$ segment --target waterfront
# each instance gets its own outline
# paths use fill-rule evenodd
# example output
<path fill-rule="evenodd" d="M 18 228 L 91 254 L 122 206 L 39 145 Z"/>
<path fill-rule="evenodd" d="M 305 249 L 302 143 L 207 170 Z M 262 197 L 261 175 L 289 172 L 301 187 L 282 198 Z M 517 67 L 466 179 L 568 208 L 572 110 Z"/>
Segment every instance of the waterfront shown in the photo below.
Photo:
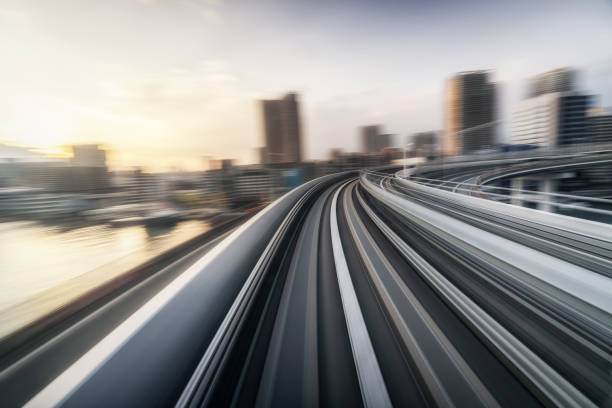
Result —
<path fill-rule="evenodd" d="M 105 224 L 82 226 L 66 224 L 43 224 L 39 222 L 25 221 L 0 223 L 0 338 L 53 310 L 69 302 L 85 292 L 167 250 L 210 229 L 207 222 L 192 220 L 172 225 L 147 226 L 137 225 L 115 228 Z"/>

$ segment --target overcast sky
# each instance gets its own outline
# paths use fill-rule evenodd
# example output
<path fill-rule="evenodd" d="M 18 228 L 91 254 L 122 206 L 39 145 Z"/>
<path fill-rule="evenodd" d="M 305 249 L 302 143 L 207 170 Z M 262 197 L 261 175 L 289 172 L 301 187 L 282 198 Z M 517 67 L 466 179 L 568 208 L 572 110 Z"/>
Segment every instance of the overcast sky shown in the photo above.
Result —
<path fill-rule="evenodd" d="M 442 128 L 444 81 L 457 71 L 491 69 L 500 85 L 502 119 L 508 119 L 511 107 L 523 96 L 526 77 L 566 65 L 583 69 L 582 88 L 601 95 L 600 104 L 612 105 L 612 4 L 610 0 L 567 1 L 563 0 L 497 1 L 419 1 L 165 0 L 40 0 L 0 0 L 0 141 L 52 150 L 66 144 L 96 142 L 111 147 L 110 163 L 115 169 L 136 165 L 159 171 L 174 167 L 193 170 L 201 168 L 203 156 L 236 158 L 244 163 L 255 160 L 254 148 L 263 144 L 258 99 L 277 97 L 288 90 L 300 92 L 306 158 L 324 158 L 331 147 L 358 150 L 357 126 L 380 122 L 386 131 L 404 136 L 414 132 Z"/>

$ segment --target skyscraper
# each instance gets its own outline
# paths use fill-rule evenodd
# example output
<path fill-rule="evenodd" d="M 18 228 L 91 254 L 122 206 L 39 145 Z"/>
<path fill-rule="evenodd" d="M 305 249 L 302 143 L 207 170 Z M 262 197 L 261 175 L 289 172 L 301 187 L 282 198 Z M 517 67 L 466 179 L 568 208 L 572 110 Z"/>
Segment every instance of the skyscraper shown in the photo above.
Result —
<path fill-rule="evenodd" d="M 511 131 L 511 140 L 513 144 L 526 144 L 549 147 L 592 142 L 591 121 L 587 114 L 593 104 L 594 96 L 583 94 L 575 90 L 576 71 L 564 68 L 537 75 L 532 79 L 528 98 L 520 102 L 515 108 L 513 113 Z"/>
<path fill-rule="evenodd" d="M 282 99 L 276 100 L 264 100 L 261 102 L 264 122 L 265 146 L 265 163 L 300 163 L 302 159 L 301 154 L 301 134 L 299 112 L 299 104 L 296 93 L 288 93 Z"/>
<path fill-rule="evenodd" d="M 363 126 L 361 129 L 362 148 L 364 153 L 370 153 L 376 151 L 376 138 L 379 133 L 379 125 L 370 125 L 368 126 Z"/>
<path fill-rule="evenodd" d="M 368 125 L 361 128 L 362 149 L 364 153 L 378 153 L 383 149 L 391 145 L 391 134 L 380 134 L 380 125 Z"/>
<path fill-rule="evenodd" d="M 449 80 L 447 87 L 446 125 L 444 140 L 444 154 L 449 155 L 463 154 L 493 147 L 495 143 L 495 126 L 497 102 L 496 93 L 496 85 L 489 80 L 489 71 L 473 71 L 458 74 Z"/>
<path fill-rule="evenodd" d="M 588 116 L 588 112 L 593 103 L 594 95 L 581 94 L 572 92 L 570 93 L 561 93 L 559 100 L 558 119 L 559 123 L 558 130 L 558 144 L 562 146 L 567 145 L 587 143 L 591 142 L 591 136 L 590 121 Z"/>

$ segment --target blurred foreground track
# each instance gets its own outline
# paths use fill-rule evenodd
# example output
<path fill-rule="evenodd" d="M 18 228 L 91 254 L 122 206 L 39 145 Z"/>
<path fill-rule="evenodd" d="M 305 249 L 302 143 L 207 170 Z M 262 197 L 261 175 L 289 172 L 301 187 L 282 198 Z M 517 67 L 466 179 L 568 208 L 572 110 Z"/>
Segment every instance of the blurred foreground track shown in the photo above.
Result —
<path fill-rule="evenodd" d="M 6 406 L 231 406 L 484 406 L 606 406 L 612 403 L 612 236 L 608 225 L 488 201 L 411 182 L 388 170 L 381 173 L 345 173 L 322 177 L 294 189 L 246 222 L 214 246 L 157 286 L 154 293 L 114 319 L 102 336 L 96 329 L 105 320 L 96 317 L 117 302 L 131 302 L 131 290 L 15 359 L 0 374 L 0 392 Z M 65 350 L 78 348 L 78 356 Z"/>

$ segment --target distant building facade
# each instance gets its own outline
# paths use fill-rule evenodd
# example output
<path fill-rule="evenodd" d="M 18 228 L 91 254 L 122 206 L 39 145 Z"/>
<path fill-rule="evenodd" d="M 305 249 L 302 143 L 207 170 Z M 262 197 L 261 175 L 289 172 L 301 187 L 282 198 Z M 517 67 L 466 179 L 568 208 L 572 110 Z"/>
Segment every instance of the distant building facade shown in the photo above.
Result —
<path fill-rule="evenodd" d="M 166 198 L 167 192 L 159 175 L 145 172 L 141 169 L 118 171 L 114 173 L 114 183 L 118 190 L 123 196 L 123 203 L 136 203 L 160 201 Z"/>
<path fill-rule="evenodd" d="M 513 113 L 511 127 L 511 140 L 512 144 L 531 145 L 546 147 L 552 147 L 592 142 L 590 123 L 588 112 L 592 104 L 593 96 L 581 94 L 574 92 L 556 92 L 552 93 L 545 93 L 522 101 L 518 104 Z"/>
<path fill-rule="evenodd" d="M 547 146 L 556 146 L 557 142 L 559 109 L 559 93 L 549 93 L 530 98 L 522 101 L 515 107 L 512 115 L 511 132 L 511 140 L 512 144 L 531 145 L 544 147 Z"/>
<path fill-rule="evenodd" d="M 273 197 L 272 193 L 275 186 L 275 175 L 271 170 L 261 166 L 255 165 L 241 167 L 234 177 L 232 196 L 234 202 L 238 201 L 242 203 L 249 202 L 262 201 Z"/>
<path fill-rule="evenodd" d="M 380 152 L 392 146 L 392 140 L 394 136 L 393 134 L 380 134 L 377 139 L 378 143 L 378 152 Z"/>
<path fill-rule="evenodd" d="M 447 88 L 446 123 L 445 129 L 443 153 L 447 155 L 468 154 L 480 150 L 492 148 L 495 143 L 495 125 L 497 105 L 496 84 L 490 81 L 490 73 L 486 71 L 474 71 L 457 74 L 448 81 Z"/>
<path fill-rule="evenodd" d="M 589 111 L 589 124 L 592 135 L 592 143 L 612 143 L 612 110 L 598 109 Z"/>
<path fill-rule="evenodd" d="M 362 151 L 365 153 L 372 153 L 377 151 L 377 144 L 376 139 L 380 132 L 379 125 L 370 125 L 361 127 L 361 135 Z"/>
<path fill-rule="evenodd" d="M 378 125 L 370 125 L 361 127 L 361 133 L 362 153 L 378 153 L 385 148 L 390 147 L 392 135 L 390 134 L 381 134 L 381 127 Z"/>
<path fill-rule="evenodd" d="M 33 159 L 21 160 L 5 163 L 0 170 L 0 174 L 9 174 L 12 180 L 10 184 L 41 189 L 49 193 L 89 193 L 93 194 L 110 192 L 112 188 L 111 175 L 106 166 L 106 153 L 96 145 L 72 145 L 73 158 L 66 160 Z"/>
<path fill-rule="evenodd" d="M 438 140 L 437 132 L 430 131 L 428 132 L 423 132 L 415 133 L 412 137 L 412 145 L 413 155 L 416 157 L 429 157 L 437 155 L 437 138 Z"/>
<path fill-rule="evenodd" d="M 282 99 L 276 100 L 265 100 L 261 101 L 264 126 L 265 143 L 264 156 L 264 164 L 279 163 L 299 163 L 302 161 L 301 138 L 301 129 L 298 98 L 296 93 L 288 93 Z"/>
<path fill-rule="evenodd" d="M 559 99 L 559 111 L 558 145 L 562 146 L 592 142 L 591 137 L 591 132 L 588 112 L 592 106 L 595 95 L 590 95 L 570 93 L 563 93 Z"/>
<path fill-rule="evenodd" d="M 83 145 L 72 145 L 73 155 L 70 168 L 65 169 L 66 174 L 61 177 L 66 181 L 62 190 L 70 192 L 80 192 L 95 193 L 108 191 L 111 187 L 111 175 L 108 170 L 106 162 L 106 151 L 102 149 L 97 144 L 87 144 Z"/>
<path fill-rule="evenodd" d="M 87 144 L 83 145 L 72 145 L 73 157 L 71 160 L 71 165 L 78 167 L 106 167 L 106 152 L 97 145 L 95 144 Z"/>
<path fill-rule="evenodd" d="M 577 71 L 570 68 L 561 68 L 537 75 L 530 80 L 530 83 L 528 97 L 531 98 L 550 93 L 567 92 L 571 92 L 576 90 L 577 76 Z"/>

